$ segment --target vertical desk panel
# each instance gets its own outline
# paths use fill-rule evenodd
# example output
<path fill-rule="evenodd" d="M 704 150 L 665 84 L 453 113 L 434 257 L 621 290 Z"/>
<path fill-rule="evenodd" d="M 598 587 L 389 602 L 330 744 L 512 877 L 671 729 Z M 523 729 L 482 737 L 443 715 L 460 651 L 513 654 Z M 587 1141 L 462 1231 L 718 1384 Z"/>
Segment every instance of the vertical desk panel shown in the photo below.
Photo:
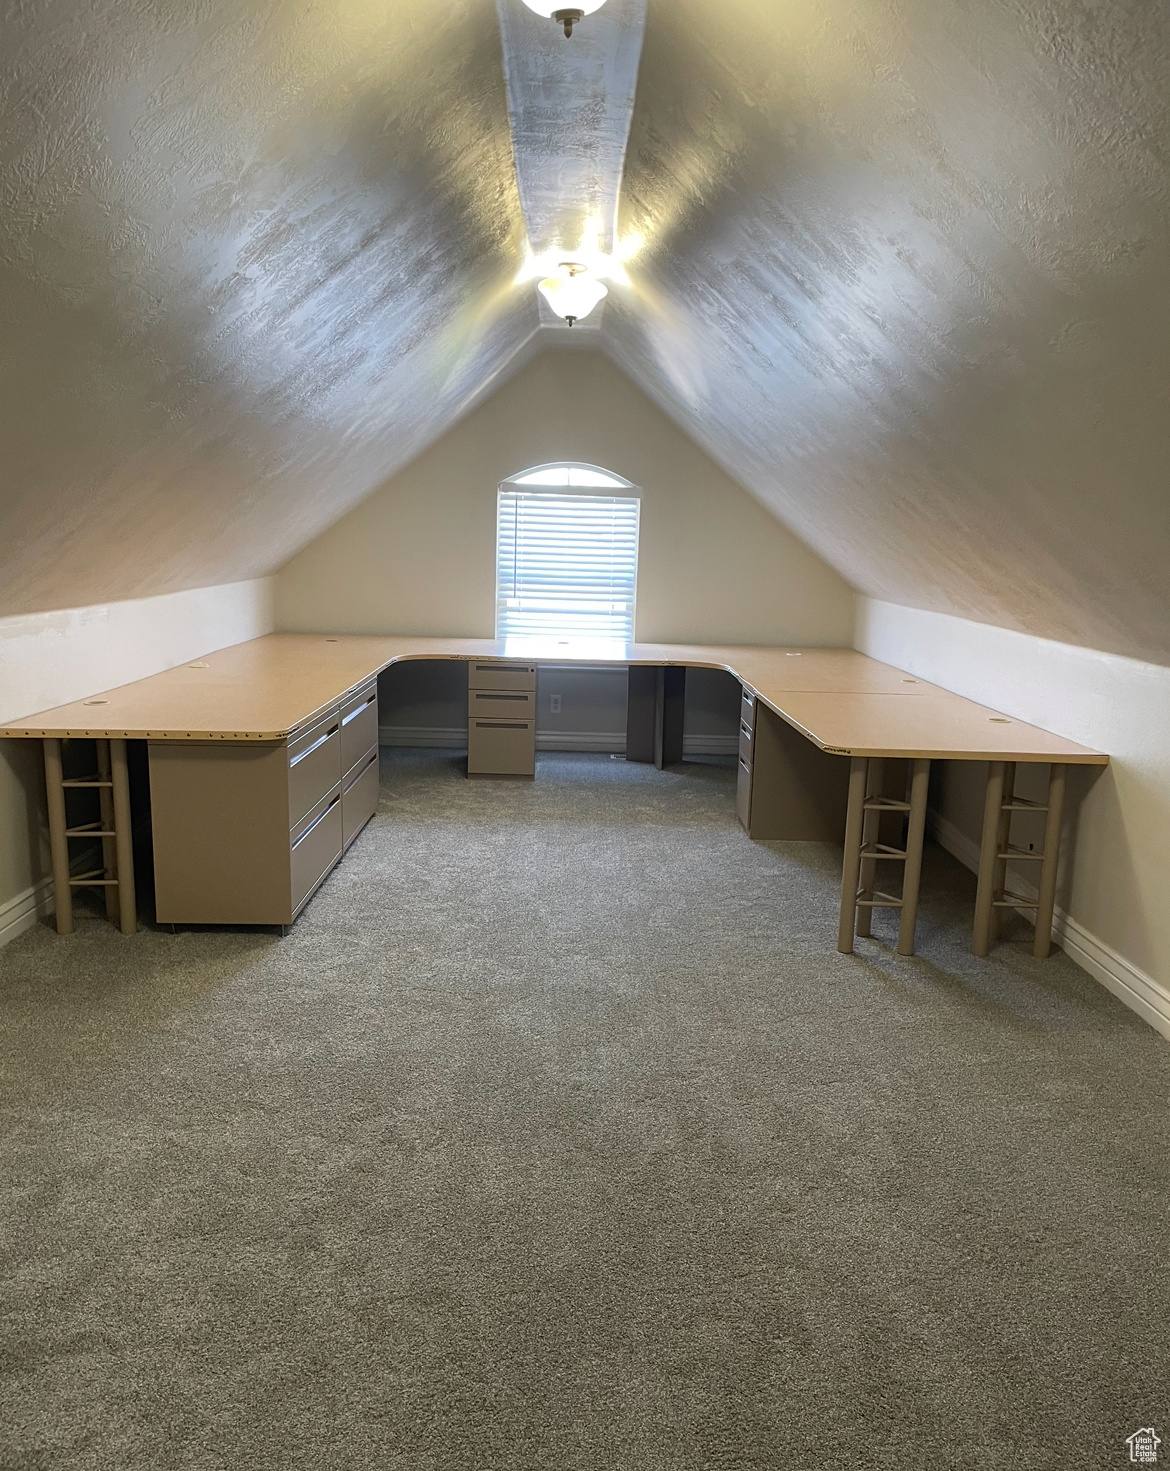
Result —
<path fill-rule="evenodd" d="M 749 835 L 754 839 L 840 842 L 844 831 L 848 802 L 849 760 L 820 750 L 761 702 L 757 700 L 752 758 Z"/>
<path fill-rule="evenodd" d="M 159 923 L 284 924 L 291 921 L 288 752 L 286 743 L 191 742 L 149 743 L 150 776 L 157 916 Z"/>
<path fill-rule="evenodd" d="M 628 688 L 626 760 L 654 764 L 660 769 L 681 762 L 683 755 L 683 733 L 686 670 L 684 666 L 629 666 Z"/>
<path fill-rule="evenodd" d="M 659 669 L 655 666 L 631 665 L 628 670 L 628 692 L 625 760 L 633 762 L 652 763 L 655 758 L 656 694 Z"/>

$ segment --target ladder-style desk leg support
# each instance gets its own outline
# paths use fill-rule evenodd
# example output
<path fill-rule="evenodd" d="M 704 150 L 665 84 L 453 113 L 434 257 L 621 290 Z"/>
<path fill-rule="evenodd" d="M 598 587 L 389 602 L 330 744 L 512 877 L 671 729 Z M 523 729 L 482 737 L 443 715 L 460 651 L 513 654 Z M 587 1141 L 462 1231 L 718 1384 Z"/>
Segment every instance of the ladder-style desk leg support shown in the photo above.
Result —
<path fill-rule="evenodd" d="M 881 796 L 881 759 L 851 758 L 849 793 L 837 950 L 845 954 L 853 953 L 853 934 L 869 935 L 869 916 L 874 908 L 896 908 L 901 911 L 897 952 L 907 956 L 913 954 L 930 771 L 929 759 L 911 760 L 907 801 Z M 880 841 L 880 821 L 884 812 L 898 812 L 907 814 L 906 849 L 899 849 Z M 879 890 L 873 885 L 877 862 L 903 862 L 903 883 L 900 897 Z"/>
<path fill-rule="evenodd" d="M 860 893 L 869 895 L 874 890 L 877 858 L 871 855 L 880 838 L 881 813 L 871 800 L 881 795 L 883 772 L 883 761 L 879 758 L 869 759 L 866 786 L 866 800 L 862 825 L 861 842 L 861 857 L 858 886 Z M 870 937 L 873 911 L 871 906 L 858 905 L 856 911 L 855 934 L 859 937 Z"/>
<path fill-rule="evenodd" d="M 96 740 L 96 749 L 98 778 L 104 783 L 99 789 L 99 796 L 102 861 L 104 872 L 116 878 L 119 873 L 116 839 L 113 835 L 115 829 L 110 746 L 108 741 Z M 113 922 L 118 923 L 120 919 L 119 885 L 107 884 L 104 888 L 106 915 Z"/>
<path fill-rule="evenodd" d="M 901 956 L 914 955 L 915 930 L 919 893 L 930 771 L 930 761 L 925 759 L 915 759 L 911 765 L 909 812 L 898 944 L 896 949 Z"/>
<path fill-rule="evenodd" d="M 58 935 L 70 935 L 73 931 L 73 912 L 64 788 L 63 781 L 61 739 L 46 737 L 43 741 L 51 854 L 55 896 L 56 927 Z"/>
<path fill-rule="evenodd" d="M 1007 909 L 1034 909 L 1036 917 L 1034 956 L 1046 959 L 1050 953 L 1067 766 L 1056 762 L 1051 765 L 1047 803 L 1038 803 L 1014 795 L 1015 766 L 1011 763 L 989 762 L 980 851 L 972 951 L 977 956 L 986 956 L 996 935 L 998 917 Z M 1018 810 L 1045 814 L 1043 852 L 1013 848 L 1010 839 L 1011 816 Z M 1009 862 L 1037 862 L 1040 866 L 1036 900 L 1009 891 L 1006 886 L 1006 867 Z"/>
<path fill-rule="evenodd" d="M 1055 763 L 1051 766 L 1044 840 L 1044 853 L 1041 867 L 1034 942 L 1034 956 L 1047 959 L 1051 952 L 1051 932 L 1054 911 L 1067 766 Z"/>
<path fill-rule="evenodd" d="M 868 760 L 854 757 L 851 761 L 849 782 L 838 940 L 838 951 L 844 954 L 853 954 L 853 940 L 861 862 L 862 839 L 867 791 Z"/>
<path fill-rule="evenodd" d="M 66 779 L 63 772 L 62 741 L 54 737 L 43 740 L 57 932 L 61 935 L 73 934 L 73 887 L 101 887 L 105 891 L 107 916 L 118 919 L 122 934 L 135 934 L 137 926 L 127 751 L 125 739 L 96 740 L 97 772 L 91 777 Z M 72 788 L 88 788 L 99 793 L 99 820 L 69 827 L 65 794 Z M 69 838 L 101 842 L 102 866 L 74 877 L 70 868 Z"/>
<path fill-rule="evenodd" d="M 113 798 L 118 906 L 121 933 L 125 935 L 134 934 L 137 930 L 136 901 L 128 770 L 127 748 L 125 739 L 111 739 L 109 743 Z"/>
<path fill-rule="evenodd" d="M 977 957 L 987 956 L 990 947 L 1000 822 L 1004 798 L 1005 762 L 988 762 L 978 873 L 972 950 Z"/>

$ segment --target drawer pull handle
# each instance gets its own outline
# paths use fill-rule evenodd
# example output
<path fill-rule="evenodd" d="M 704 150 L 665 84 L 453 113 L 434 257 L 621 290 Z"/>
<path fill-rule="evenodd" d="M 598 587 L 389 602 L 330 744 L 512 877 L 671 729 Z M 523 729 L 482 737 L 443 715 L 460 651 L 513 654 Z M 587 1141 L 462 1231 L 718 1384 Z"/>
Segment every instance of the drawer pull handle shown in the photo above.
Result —
<path fill-rule="evenodd" d="M 741 722 L 741 733 L 750 740 L 752 737 L 752 728 L 745 722 Z"/>
<path fill-rule="evenodd" d="M 342 722 L 343 727 L 359 716 L 373 704 L 376 698 L 376 693 L 372 695 L 359 707 L 343 717 Z"/>
<path fill-rule="evenodd" d="M 476 729 L 519 730 L 526 730 L 530 727 L 528 722 L 510 722 L 498 721 L 476 720 L 474 724 Z"/>
<path fill-rule="evenodd" d="M 739 763 L 744 772 L 750 774 L 751 769 L 749 764 L 741 755 Z"/>
<path fill-rule="evenodd" d="M 329 805 L 291 845 L 293 851 L 301 844 L 329 814 L 342 798 L 340 792 L 330 803 Z"/>
<path fill-rule="evenodd" d="M 322 735 L 303 751 L 289 761 L 290 768 L 297 764 L 329 740 L 340 728 L 338 724 L 334 724 Z"/>
<path fill-rule="evenodd" d="M 473 692 L 476 700 L 498 700 L 516 702 L 527 702 L 529 698 L 528 693 L 501 693 Z"/>
<path fill-rule="evenodd" d="M 377 761 L 379 752 L 375 751 L 370 756 L 361 770 L 353 778 L 345 789 L 347 794 L 373 765 Z"/>

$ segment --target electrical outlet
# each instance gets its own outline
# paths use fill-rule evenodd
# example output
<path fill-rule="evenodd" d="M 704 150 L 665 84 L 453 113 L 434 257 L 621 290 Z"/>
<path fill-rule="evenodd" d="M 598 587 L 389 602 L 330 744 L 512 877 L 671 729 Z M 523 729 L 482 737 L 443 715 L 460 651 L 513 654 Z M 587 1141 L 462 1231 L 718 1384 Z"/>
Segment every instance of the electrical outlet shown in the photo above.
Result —
<path fill-rule="evenodd" d="M 562 696 L 559 694 L 550 695 L 550 713 L 555 714 L 561 713 L 562 703 Z"/>

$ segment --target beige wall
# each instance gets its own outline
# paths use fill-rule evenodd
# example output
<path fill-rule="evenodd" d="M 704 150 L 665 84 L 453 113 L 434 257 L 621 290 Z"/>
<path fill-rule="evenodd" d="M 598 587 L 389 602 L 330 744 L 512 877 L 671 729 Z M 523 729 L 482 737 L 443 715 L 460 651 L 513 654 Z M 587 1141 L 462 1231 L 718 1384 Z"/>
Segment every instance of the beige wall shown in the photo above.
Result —
<path fill-rule="evenodd" d="M 690 441 L 602 355 L 592 351 L 546 351 L 414 462 L 290 561 L 276 578 L 279 629 L 494 636 L 496 492 L 500 480 L 538 464 L 562 459 L 589 462 L 616 472 L 642 488 L 642 509 L 636 633 L 639 640 L 846 645 L 852 633 L 852 592 L 847 584 Z"/>
<path fill-rule="evenodd" d="M 271 578 L 129 601 L 0 619 L 0 721 L 7 721 L 146 677 L 203 653 L 270 632 L 274 623 Z M 13 937 L 51 907 L 40 744 L 36 742 L 0 740 L 0 944 Z"/>
<path fill-rule="evenodd" d="M 859 597 L 855 646 L 966 696 L 1111 754 L 1107 770 L 1073 768 L 1059 899 L 1062 913 L 1056 931 L 1071 956 L 1170 1037 L 1170 911 L 1165 894 L 1170 856 L 1170 668 L 1038 638 L 944 615 Z M 983 764 L 946 763 L 934 788 L 938 837 L 969 863 L 975 860 L 981 821 Z M 1041 796 L 1034 783 L 1041 772 L 1024 772 L 1022 795 Z"/>

